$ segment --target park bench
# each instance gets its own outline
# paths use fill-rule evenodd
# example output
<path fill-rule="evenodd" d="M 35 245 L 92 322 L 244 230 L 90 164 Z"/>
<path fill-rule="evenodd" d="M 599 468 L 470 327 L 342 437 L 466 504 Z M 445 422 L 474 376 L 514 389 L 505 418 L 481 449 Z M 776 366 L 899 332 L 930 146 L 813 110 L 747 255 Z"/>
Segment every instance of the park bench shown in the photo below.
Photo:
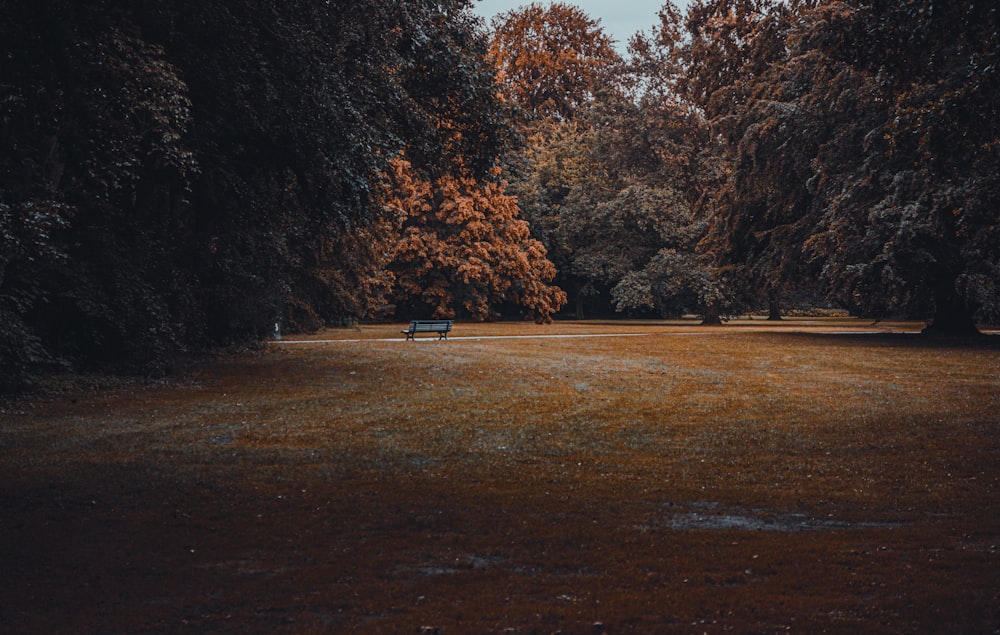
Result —
<path fill-rule="evenodd" d="M 408 329 L 400 332 L 406 335 L 407 340 L 415 339 L 415 334 L 420 333 L 438 333 L 440 339 L 447 339 L 447 335 L 450 331 L 453 324 L 453 320 L 414 320 L 409 323 Z"/>

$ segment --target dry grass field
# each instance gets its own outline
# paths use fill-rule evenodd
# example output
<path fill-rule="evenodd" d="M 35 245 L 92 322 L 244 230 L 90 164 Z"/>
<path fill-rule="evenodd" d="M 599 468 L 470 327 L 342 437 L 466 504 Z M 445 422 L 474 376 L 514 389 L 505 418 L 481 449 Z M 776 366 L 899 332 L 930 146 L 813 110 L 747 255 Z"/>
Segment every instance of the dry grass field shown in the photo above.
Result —
<path fill-rule="evenodd" d="M 909 333 L 916 325 L 794 319 L 773 325 L 758 320 L 709 329 L 690 323 L 457 324 L 450 340 L 404 342 L 398 325 L 331 331 L 190 367 L 165 381 L 128 384 L 77 378 L 37 398 L 0 405 L 0 631 L 7 633 L 889 633 L 1000 633 L 1000 346 L 995 335 L 975 345 L 923 341 Z"/>

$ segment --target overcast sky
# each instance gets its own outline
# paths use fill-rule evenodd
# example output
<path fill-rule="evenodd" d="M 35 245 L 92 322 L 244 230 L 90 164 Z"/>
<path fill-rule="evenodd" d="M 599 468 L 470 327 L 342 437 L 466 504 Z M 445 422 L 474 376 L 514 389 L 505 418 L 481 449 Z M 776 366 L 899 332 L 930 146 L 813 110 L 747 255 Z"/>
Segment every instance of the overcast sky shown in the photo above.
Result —
<path fill-rule="evenodd" d="M 658 21 L 657 13 L 664 4 L 664 0 L 561 0 L 562 2 L 579 7 L 590 17 L 599 21 L 606 34 L 616 41 L 616 47 L 623 53 L 631 36 L 640 30 L 648 32 Z M 496 14 L 530 4 L 532 0 L 473 0 L 473 10 L 488 21 Z M 687 4 L 687 0 L 675 0 L 675 4 L 683 9 Z M 536 0 L 541 4 L 546 5 L 551 3 L 545 0 Z"/>

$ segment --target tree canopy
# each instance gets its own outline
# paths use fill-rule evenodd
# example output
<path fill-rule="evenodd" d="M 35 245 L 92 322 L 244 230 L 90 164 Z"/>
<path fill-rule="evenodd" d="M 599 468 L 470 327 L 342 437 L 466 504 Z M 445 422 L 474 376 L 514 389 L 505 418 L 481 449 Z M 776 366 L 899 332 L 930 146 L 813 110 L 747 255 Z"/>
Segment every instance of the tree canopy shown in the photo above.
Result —
<path fill-rule="evenodd" d="M 577 316 L 584 316 L 584 306 L 605 303 L 608 310 L 629 314 L 678 315 L 689 312 L 710 313 L 727 300 L 710 262 L 695 250 L 708 225 L 694 207 L 714 172 L 709 168 L 712 142 L 700 112 L 678 98 L 679 67 L 664 44 L 656 39 L 639 38 L 631 44 L 631 60 L 609 58 L 601 73 L 593 76 L 586 99 L 576 99 L 557 112 L 534 111 L 535 116 L 527 125 L 527 148 L 511 187 L 530 221 L 559 268 L 557 282 L 572 294 Z M 534 49 L 534 40 L 519 41 L 500 31 L 495 36 L 494 51 L 500 39 L 512 59 L 526 58 Z M 508 76 L 516 94 L 532 90 L 534 75 Z M 547 41 L 546 30 L 562 31 L 560 23 L 538 21 L 533 35 Z M 558 69 L 558 59 L 545 68 Z"/>
<path fill-rule="evenodd" d="M 566 296 L 560 289 L 547 285 L 555 277 L 555 270 L 540 242 L 531 238 L 527 222 L 518 217 L 517 199 L 504 193 L 504 183 L 480 182 L 468 177 L 445 176 L 430 182 L 416 178 L 407 162 L 400 160 L 395 163 L 393 184 L 387 205 L 396 215 L 402 234 L 401 239 L 393 232 L 388 269 L 394 284 L 393 300 L 408 307 L 407 315 L 418 315 L 428 312 L 435 318 L 453 318 L 460 311 L 464 317 L 485 320 L 499 317 L 498 306 L 507 303 L 524 307 L 536 321 L 545 322 L 565 304 Z"/>
<path fill-rule="evenodd" d="M 485 177 L 511 138 L 482 38 L 465 2 L 272 0 L 151 2 L 11 0 L 0 9 L 2 88 L 0 132 L 6 151 L 0 159 L 0 375 L 17 382 L 47 363 L 81 363 L 148 371 L 166 367 L 176 352 L 260 338 L 279 318 L 314 326 L 361 313 L 363 284 L 378 260 L 361 235 L 382 214 L 378 193 L 392 157 L 405 150 L 416 170 L 445 174 L 459 157 L 468 172 Z"/>
<path fill-rule="evenodd" d="M 596 21 L 579 8 L 571 4 L 555 2 L 545 6 L 535 3 L 503 13 L 494 18 L 490 58 L 498 70 L 498 77 L 506 95 L 533 116 L 571 118 L 576 109 L 589 100 L 596 88 L 609 80 L 611 67 L 619 60 L 613 43 Z"/>
<path fill-rule="evenodd" d="M 715 199 L 713 243 L 723 261 L 747 265 L 760 283 L 773 287 L 815 280 L 835 300 L 858 314 L 880 317 L 894 314 L 931 319 L 931 329 L 951 333 L 974 332 L 974 318 L 996 320 L 998 248 L 996 189 L 998 175 L 997 58 L 999 54 L 996 6 L 972 2 L 938 3 L 926 2 L 888 3 L 859 1 L 776 3 L 757 19 L 763 64 L 722 82 L 715 93 L 745 95 L 731 103 L 710 97 L 706 107 L 729 140 L 729 176 Z M 734 12 L 729 2 L 696 2 L 691 14 L 708 11 L 716 21 Z M 704 86 L 703 66 L 691 66 L 695 86 Z M 782 46 L 769 42 L 776 33 Z"/>

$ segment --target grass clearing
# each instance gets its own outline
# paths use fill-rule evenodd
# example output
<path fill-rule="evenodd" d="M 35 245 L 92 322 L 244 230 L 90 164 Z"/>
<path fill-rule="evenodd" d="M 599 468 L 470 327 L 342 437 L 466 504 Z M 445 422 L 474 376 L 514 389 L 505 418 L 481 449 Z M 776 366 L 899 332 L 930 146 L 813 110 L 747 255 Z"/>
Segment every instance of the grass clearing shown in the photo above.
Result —
<path fill-rule="evenodd" d="M 194 367 L 165 383 L 54 393 L 47 398 L 6 405 L 0 416 L 0 555 L 7 573 L 0 584 L 0 621 L 18 633 L 85 632 L 397 633 L 850 632 L 996 632 L 1000 627 L 1000 349 L 993 338 L 973 347 L 927 342 L 905 335 L 916 326 L 839 320 L 790 320 L 776 325 L 755 321 L 708 329 L 685 323 L 456 324 L 449 341 L 404 342 L 398 325 L 331 331 Z"/>

